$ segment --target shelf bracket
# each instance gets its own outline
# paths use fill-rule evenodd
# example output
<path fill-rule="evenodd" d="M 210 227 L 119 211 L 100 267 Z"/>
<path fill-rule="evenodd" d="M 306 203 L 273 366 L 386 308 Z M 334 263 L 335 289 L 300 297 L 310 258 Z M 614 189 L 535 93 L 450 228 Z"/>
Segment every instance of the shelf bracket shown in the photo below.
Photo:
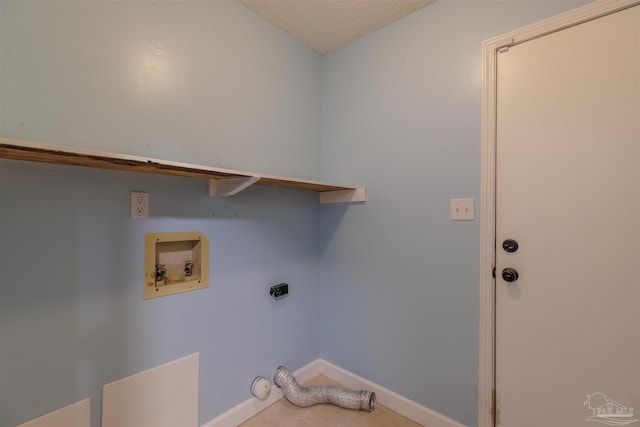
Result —
<path fill-rule="evenodd" d="M 260 176 L 248 176 L 246 177 L 218 179 L 209 179 L 209 195 L 214 196 L 230 196 L 238 193 L 242 191 L 260 180 Z"/>
<path fill-rule="evenodd" d="M 348 190 L 324 191 L 319 193 L 319 199 L 321 204 L 343 203 L 366 202 L 366 188 L 356 188 Z"/>

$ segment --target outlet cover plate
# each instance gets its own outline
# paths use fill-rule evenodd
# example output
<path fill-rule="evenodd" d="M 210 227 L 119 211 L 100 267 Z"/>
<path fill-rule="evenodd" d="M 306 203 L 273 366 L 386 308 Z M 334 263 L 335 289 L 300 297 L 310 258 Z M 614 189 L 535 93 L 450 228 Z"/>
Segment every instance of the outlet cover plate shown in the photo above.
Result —
<path fill-rule="evenodd" d="M 146 192 L 139 192 L 131 191 L 130 218 L 148 218 L 149 206 L 149 194 Z"/>

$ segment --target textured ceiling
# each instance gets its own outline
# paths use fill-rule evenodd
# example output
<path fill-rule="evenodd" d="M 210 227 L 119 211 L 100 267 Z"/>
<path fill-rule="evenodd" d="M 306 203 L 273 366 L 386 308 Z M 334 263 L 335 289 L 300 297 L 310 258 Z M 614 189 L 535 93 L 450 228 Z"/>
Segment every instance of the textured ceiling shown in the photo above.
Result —
<path fill-rule="evenodd" d="M 240 0 L 244 5 L 322 54 L 329 52 L 422 8 L 434 0 Z"/>

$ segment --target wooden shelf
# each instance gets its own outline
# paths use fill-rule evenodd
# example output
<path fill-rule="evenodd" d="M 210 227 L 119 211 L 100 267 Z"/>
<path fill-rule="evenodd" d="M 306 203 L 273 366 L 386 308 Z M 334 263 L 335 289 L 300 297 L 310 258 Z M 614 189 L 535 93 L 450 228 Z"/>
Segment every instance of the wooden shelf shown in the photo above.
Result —
<path fill-rule="evenodd" d="M 209 195 L 227 196 L 235 194 L 254 184 L 313 191 L 320 193 L 320 203 L 366 202 L 366 192 L 364 188 L 346 186 L 314 181 L 268 175 L 157 159 L 71 147 L 46 144 L 0 137 L 0 158 L 58 164 L 72 165 L 116 170 L 209 179 Z"/>

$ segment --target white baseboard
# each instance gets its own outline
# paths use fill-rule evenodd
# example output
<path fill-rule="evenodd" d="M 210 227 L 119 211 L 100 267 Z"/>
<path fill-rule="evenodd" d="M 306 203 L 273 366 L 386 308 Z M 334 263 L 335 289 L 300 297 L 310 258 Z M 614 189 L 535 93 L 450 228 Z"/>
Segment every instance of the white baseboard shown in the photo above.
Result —
<path fill-rule="evenodd" d="M 376 395 L 377 402 L 422 425 L 431 425 L 441 427 L 464 427 L 463 425 L 437 412 L 404 397 L 388 389 L 356 375 L 348 371 L 322 359 L 316 359 L 293 373 L 297 382 L 302 384 L 319 374 L 324 375 L 342 384 L 349 389 L 373 391 Z M 248 399 L 200 427 L 235 427 L 252 417 L 278 400 L 283 396 L 280 388 L 273 386 L 267 400 L 261 401 L 255 398 Z"/>

